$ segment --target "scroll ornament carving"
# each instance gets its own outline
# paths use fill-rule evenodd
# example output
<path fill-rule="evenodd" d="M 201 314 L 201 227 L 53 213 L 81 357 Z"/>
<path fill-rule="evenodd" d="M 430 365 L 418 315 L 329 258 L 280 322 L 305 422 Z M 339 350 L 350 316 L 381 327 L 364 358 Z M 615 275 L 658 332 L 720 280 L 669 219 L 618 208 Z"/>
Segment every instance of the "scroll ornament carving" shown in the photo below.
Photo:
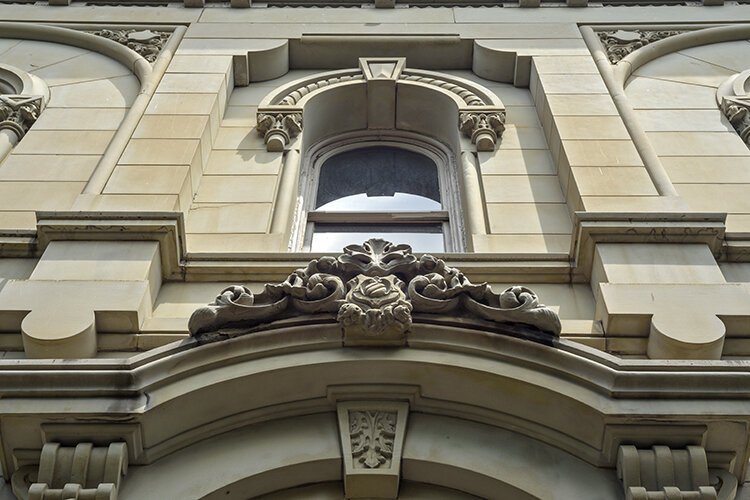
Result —
<path fill-rule="evenodd" d="M 393 456 L 394 440 L 396 434 L 397 412 L 392 412 L 376 410 L 360 410 L 358 411 L 349 411 L 349 429 L 351 444 L 351 452 L 355 469 L 376 469 L 381 467 L 390 468 Z"/>
<path fill-rule="evenodd" d="M 608 57 L 612 64 L 616 64 L 631 53 L 649 44 L 684 32 L 685 31 L 667 30 L 635 30 L 631 31 L 619 30 L 614 31 L 599 31 L 598 35 L 603 44 Z"/>
<path fill-rule="evenodd" d="M 20 141 L 28 130 L 37 120 L 41 111 L 42 101 L 42 96 L 1 95 L 0 96 L 0 130 L 5 129 L 13 130 Z"/>
<path fill-rule="evenodd" d="M 164 44 L 171 35 L 167 32 L 159 32 L 148 30 L 125 29 L 121 30 L 116 30 L 102 29 L 91 33 L 114 41 L 123 45 L 137 53 L 152 64 L 155 61 L 162 49 Z"/>
<path fill-rule="evenodd" d="M 486 283 L 474 284 L 459 270 L 447 266 L 445 262 L 430 255 L 415 256 L 408 245 L 396 245 L 380 239 L 371 239 L 360 245 L 348 245 L 338 257 L 327 256 L 312 260 L 305 268 L 297 269 L 281 284 L 266 284 L 261 293 L 255 294 L 242 285 L 231 286 L 222 291 L 212 304 L 195 311 L 189 321 L 190 333 L 204 343 L 227 337 L 219 329 L 236 328 L 250 328 L 276 320 L 308 314 L 330 314 L 343 326 L 345 345 L 403 345 L 415 313 L 442 315 L 447 322 L 461 316 L 499 323 L 515 323 L 535 328 L 550 337 L 559 336 L 561 325 L 557 314 L 540 303 L 535 293 L 526 287 L 514 286 L 497 295 Z"/>
<path fill-rule="evenodd" d="M 298 135 L 302 130 L 302 115 L 300 111 L 292 112 L 259 113 L 257 117 L 257 129 L 259 134 L 263 135 L 268 151 L 277 152 L 281 152 L 288 145 L 292 138 Z"/>
<path fill-rule="evenodd" d="M 464 112 L 459 114 L 460 128 L 464 135 L 471 139 L 472 143 L 476 145 L 478 151 L 493 151 L 497 142 L 501 137 L 505 129 L 505 120 L 506 116 L 505 112 L 491 112 L 487 113 L 475 112 Z"/>

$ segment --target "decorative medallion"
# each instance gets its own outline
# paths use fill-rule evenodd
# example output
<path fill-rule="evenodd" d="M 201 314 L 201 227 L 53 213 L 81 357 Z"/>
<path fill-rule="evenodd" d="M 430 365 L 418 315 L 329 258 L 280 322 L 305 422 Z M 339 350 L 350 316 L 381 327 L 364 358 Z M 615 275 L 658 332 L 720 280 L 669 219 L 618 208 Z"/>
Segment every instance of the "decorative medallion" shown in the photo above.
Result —
<path fill-rule="evenodd" d="M 631 53 L 648 44 L 679 34 L 684 33 L 684 31 L 668 30 L 618 30 L 614 31 L 602 31 L 596 32 L 603 44 L 609 59 L 612 64 L 616 64 Z"/>
<path fill-rule="evenodd" d="M 348 245 L 338 257 L 327 256 L 312 260 L 305 268 L 297 269 L 282 283 L 265 285 L 263 291 L 256 295 L 244 286 L 236 285 L 224 289 L 212 304 L 195 311 L 188 322 L 191 334 L 206 342 L 226 337 L 208 335 L 225 328 L 246 329 L 277 320 L 311 314 L 324 314 L 336 319 L 342 327 L 345 345 L 403 345 L 416 313 L 434 315 L 430 322 L 453 321 L 457 316 L 503 324 L 521 324 L 552 337 L 558 337 L 562 326 L 557 314 L 540 303 L 535 293 L 526 287 L 518 286 L 510 287 L 498 295 L 486 283 L 472 284 L 461 271 L 450 267 L 442 260 L 427 254 L 417 257 L 408 245 L 396 245 L 381 239 L 371 239 L 360 245 Z"/>
<path fill-rule="evenodd" d="M 159 32 L 148 30 L 125 29 L 117 30 L 102 29 L 101 30 L 90 32 L 95 35 L 107 38 L 127 47 L 140 55 L 149 62 L 153 64 L 161 51 L 165 42 L 169 39 L 171 33 L 167 32 Z"/>

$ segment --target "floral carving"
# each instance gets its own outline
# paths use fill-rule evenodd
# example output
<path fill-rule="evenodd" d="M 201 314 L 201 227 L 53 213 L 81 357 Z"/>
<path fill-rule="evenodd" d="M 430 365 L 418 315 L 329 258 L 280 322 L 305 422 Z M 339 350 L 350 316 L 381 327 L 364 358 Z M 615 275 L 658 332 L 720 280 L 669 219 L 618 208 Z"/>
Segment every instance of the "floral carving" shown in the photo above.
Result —
<path fill-rule="evenodd" d="M 42 101 L 42 96 L 1 95 L 0 96 L 0 130 L 5 129 L 12 130 L 18 136 L 19 141 L 38 118 L 41 111 Z"/>
<path fill-rule="evenodd" d="M 497 142 L 501 138 L 505 128 L 505 120 L 506 116 L 505 112 L 496 111 L 494 112 L 464 112 L 459 114 L 460 129 L 476 146 L 478 151 L 493 151 Z"/>
<path fill-rule="evenodd" d="M 393 456 L 394 440 L 396 433 L 397 413 L 377 410 L 358 410 L 349 412 L 349 430 L 352 450 L 351 451 L 355 469 L 367 469 L 390 468 Z"/>
<path fill-rule="evenodd" d="M 598 35 L 603 44 L 609 59 L 612 64 L 616 64 L 628 55 L 638 49 L 649 44 L 684 32 L 685 31 L 651 30 L 635 30 L 631 31 L 619 30 L 614 31 L 599 31 Z"/>
<path fill-rule="evenodd" d="M 277 152 L 283 151 L 285 146 L 289 143 L 291 139 L 299 134 L 302 130 L 302 116 L 301 111 L 295 111 L 291 112 L 258 113 L 257 118 L 257 127 L 258 133 L 264 136 L 264 140 L 267 146 L 267 150 Z"/>
<path fill-rule="evenodd" d="M 349 245 L 339 257 L 327 256 L 312 260 L 305 268 L 297 269 L 281 284 L 266 284 L 261 293 L 255 294 L 243 286 L 231 286 L 222 291 L 213 303 L 194 312 L 189 321 L 189 329 L 193 335 L 206 342 L 217 337 L 211 333 L 228 328 L 251 328 L 261 324 L 305 314 L 324 314 L 338 321 L 343 327 L 345 344 L 402 345 L 416 313 L 441 315 L 446 322 L 462 316 L 498 323 L 514 323 L 532 327 L 552 337 L 558 337 L 561 327 L 558 315 L 541 304 L 531 289 L 519 286 L 509 288 L 498 295 L 486 283 L 474 284 L 459 270 L 447 266 L 445 262 L 430 255 L 415 256 L 408 245 L 396 245 L 380 239 L 371 239 L 361 245 Z"/>
<path fill-rule="evenodd" d="M 157 32 L 149 30 L 124 29 L 116 30 L 102 29 L 101 30 L 90 32 L 95 35 L 107 38 L 123 45 L 137 53 L 149 62 L 154 63 L 162 49 L 164 44 L 171 34 L 167 32 Z"/>

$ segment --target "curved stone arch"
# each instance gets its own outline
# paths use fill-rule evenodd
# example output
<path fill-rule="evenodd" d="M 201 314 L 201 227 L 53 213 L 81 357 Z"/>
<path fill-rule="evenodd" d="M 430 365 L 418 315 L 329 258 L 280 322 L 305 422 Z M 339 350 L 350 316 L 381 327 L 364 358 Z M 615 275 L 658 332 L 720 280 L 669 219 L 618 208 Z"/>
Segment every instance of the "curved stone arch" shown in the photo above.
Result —
<path fill-rule="evenodd" d="M 359 69 L 348 69 L 322 73 L 292 82 L 269 93 L 261 102 L 258 109 L 258 131 L 263 134 L 269 151 L 283 151 L 292 138 L 302 131 L 304 114 L 305 144 L 311 144 L 329 136 L 364 129 L 376 130 L 397 129 L 429 135 L 449 144 L 458 146 L 458 129 L 481 151 L 492 151 L 502 136 L 505 120 L 505 109 L 499 98 L 482 86 L 464 79 L 436 72 L 406 68 L 406 61 L 402 58 L 361 58 Z M 334 113 L 330 110 L 343 101 L 348 104 L 347 113 Z M 430 106 L 420 106 L 421 94 L 430 96 Z M 394 97 L 399 94 L 398 104 Z M 319 123 L 335 121 L 340 123 Z"/>
<path fill-rule="evenodd" d="M 7 38 L 47 42 L 72 46 L 98 53 L 123 65 L 138 79 L 140 88 L 137 95 L 108 145 L 83 191 L 86 194 L 100 194 L 134 131 L 171 59 L 177 45 L 188 28 L 184 26 L 176 26 L 152 66 L 143 56 L 123 45 L 106 37 L 68 28 L 44 25 L 10 22 L 0 22 L 0 38 Z"/>
<path fill-rule="evenodd" d="M 321 413 L 266 422 L 231 431 L 211 439 L 197 442 L 146 467 L 131 466 L 119 498 L 126 500 L 152 495 L 164 498 L 243 499 L 285 490 L 307 484 L 342 480 L 342 459 L 335 414 Z M 414 414 L 409 424 L 404 445 L 401 480 L 444 487 L 481 498 L 512 498 L 518 500 L 619 498 L 621 489 L 613 470 L 594 467 L 558 449 L 515 433 L 459 418 Z"/>

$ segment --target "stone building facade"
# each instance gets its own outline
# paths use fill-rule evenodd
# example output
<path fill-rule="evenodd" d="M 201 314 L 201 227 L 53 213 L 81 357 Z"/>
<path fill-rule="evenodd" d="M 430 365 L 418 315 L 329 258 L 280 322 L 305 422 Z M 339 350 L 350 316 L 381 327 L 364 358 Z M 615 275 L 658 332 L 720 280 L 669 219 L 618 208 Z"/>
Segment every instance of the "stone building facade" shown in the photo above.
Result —
<path fill-rule="evenodd" d="M 750 417 L 750 6 L 735 2 L 603 2 L 393 1 L 290 0 L 166 3 L 57 1 L 25 3 L 0 2 L 0 499 L 329 499 L 355 498 L 544 500 L 749 499 Z"/>

